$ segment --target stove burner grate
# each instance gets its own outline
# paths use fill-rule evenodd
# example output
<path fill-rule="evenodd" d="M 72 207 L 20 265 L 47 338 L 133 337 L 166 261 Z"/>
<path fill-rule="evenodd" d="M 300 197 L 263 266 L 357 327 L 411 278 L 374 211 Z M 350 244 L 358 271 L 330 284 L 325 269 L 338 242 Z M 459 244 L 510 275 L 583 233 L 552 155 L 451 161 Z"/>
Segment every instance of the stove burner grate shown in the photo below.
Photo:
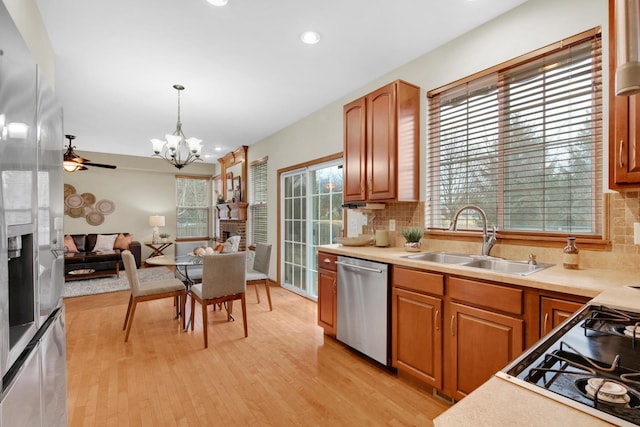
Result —
<path fill-rule="evenodd" d="M 601 404 L 619 406 L 630 409 L 636 409 L 640 407 L 640 398 L 634 390 L 622 383 L 614 380 L 596 377 L 597 378 L 582 378 L 575 381 L 576 386 L 583 395 L 594 402 L 594 408 Z"/>

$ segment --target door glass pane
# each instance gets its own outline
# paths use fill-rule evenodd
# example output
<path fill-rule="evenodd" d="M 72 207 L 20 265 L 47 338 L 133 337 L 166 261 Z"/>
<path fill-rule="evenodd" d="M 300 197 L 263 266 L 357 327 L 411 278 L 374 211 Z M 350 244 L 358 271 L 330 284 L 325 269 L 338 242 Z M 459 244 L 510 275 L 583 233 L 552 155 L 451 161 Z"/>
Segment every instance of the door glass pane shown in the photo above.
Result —
<path fill-rule="evenodd" d="M 283 254 L 284 287 L 314 299 L 317 299 L 317 257 L 316 246 L 333 243 L 343 225 L 342 220 L 342 169 L 337 167 L 342 163 L 338 161 L 315 166 L 311 168 L 287 173 L 282 178 L 281 186 L 285 189 L 282 204 L 284 214 L 282 228 L 284 236 Z"/>

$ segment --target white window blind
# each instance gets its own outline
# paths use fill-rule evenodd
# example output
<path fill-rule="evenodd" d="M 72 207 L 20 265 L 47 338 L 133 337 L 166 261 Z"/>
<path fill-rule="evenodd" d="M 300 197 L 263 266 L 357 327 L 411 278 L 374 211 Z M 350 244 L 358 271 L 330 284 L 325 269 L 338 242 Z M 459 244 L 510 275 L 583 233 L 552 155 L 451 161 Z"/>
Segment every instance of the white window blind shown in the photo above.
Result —
<path fill-rule="evenodd" d="M 250 244 L 261 243 L 267 243 L 267 231 L 268 227 L 267 222 L 267 181 L 268 159 L 266 158 L 251 165 L 249 170 L 250 176 L 251 193 L 250 210 L 251 215 L 250 222 Z"/>
<path fill-rule="evenodd" d="M 211 203 L 210 179 L 201 177 L 176 176 L 176 213 L 177 223 L 176 238 L 191 239 L 197 238 L 208 239 L 210 227 L 209 222 L 209 214 Z"/>
<path fill-rule="evenodd" d="M 503 68 L 497 67 L 480 76 L 429 94 L 429 146 L 427 162 L 428 203 L 426 208 L 427 228 L 448 228 L 455 211 L 466 204 L 475 204 L 484 209 L 490 224 L 507 231 L 595 235 L 602 234 L 602 80 L 600 31 L 593 30 L 570 43 L 561 42 L 541 54 L 526 55 L 527 60 L 511 61 Z M 478 216 L 467 210 L 469 216 L 460 217 L 459 228 L 474 228 L 481 226 Z"/>

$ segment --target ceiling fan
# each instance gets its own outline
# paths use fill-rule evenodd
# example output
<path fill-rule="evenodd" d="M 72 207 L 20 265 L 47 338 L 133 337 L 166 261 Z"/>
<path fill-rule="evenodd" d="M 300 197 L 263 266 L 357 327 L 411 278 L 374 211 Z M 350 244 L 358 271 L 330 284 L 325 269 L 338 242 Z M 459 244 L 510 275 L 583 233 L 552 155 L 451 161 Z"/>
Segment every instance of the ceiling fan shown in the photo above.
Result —
<path fill-rule="evenodd" d="M 69 142 L 64 154 L 63 169 L 68 172 L 72 172 L 84 170 L 88 170 L 86 166 L 92 166 L 105 168 L 112 169 L 116 169 L 116 166 L 112 165 L 105 164 L 93 163 L 88 159 L 83 158 L 78 155 L 74 152 L 75 146 L 72 146 L 72 142 L 76 137 L 73 135 L 65 135 Z"/>

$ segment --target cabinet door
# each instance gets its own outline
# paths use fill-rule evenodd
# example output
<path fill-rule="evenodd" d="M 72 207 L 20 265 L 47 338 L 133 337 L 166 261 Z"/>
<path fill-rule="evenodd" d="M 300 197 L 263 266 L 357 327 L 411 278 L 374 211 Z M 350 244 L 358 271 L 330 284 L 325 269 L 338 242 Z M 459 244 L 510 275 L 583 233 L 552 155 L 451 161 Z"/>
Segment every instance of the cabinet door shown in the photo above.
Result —
<path fill-rule="evenodd" d="M 583 304 L 581 303 L 543 296 L 541 299 L 541 309 L 540 332 L 541 337 L 545 335 L 557 326 L 562 323 L 583 306 Z"/>
<path fill-rule="evenodd" d="M 364 97 L 356 100 L 344 106 L 343 114 L 344 126 L 344 175 L 343 198 L 345 202 L 364 201 L 366 197 L 365 185 L 366 175 L 366 102 Z"/>
<path fill-rule="evenodd" d="M 638 135 L 640 131 L 640 95 L 634 95 L 630 97 L 615 97 L 614 106 L 614 117 L 613 130 L 614 134 L 612 146 L 613 152 L 609 156 L 615 160 L 612 166 L 613 180 L 613 184 L 617 185 L 640 184 L 640 147 L 638 147 Z"/>
<path fill-rule="evenodd" d="M 629 97 L 615 96 L 614 76 L 616 65 L 616 39 L 615 35 L 616 21 L 615 0 L 609 0 L 609 34 L 610 88 L 609 117 L 610 121 L 609 142 L 609 187 L 613 189 L 640 188 L 640 150 L 638 138 L 640 131 L 640 95 L 634 95 Z"/>
<path fill-rule="evenodd" d="M 395 84 L 393 83 L 376 90 L 367 96 L 367 200 L 388 200 L 396 198 L 396 181 L 397 177 L 396 164 L 397 141 L 396 136 L 396 95 Z"/>
<path fill-rule="evenodd" d="M 438 389 L 442 389 L 442 299 L 393 287 L 392 293 L 392 365 L 402 372 L 409 374 L 425 383 Z"/>
<path fill-rule="evenodd" d="M 449 336 L 450 342 L 447 362 L 448 388 L 447 393 L 456 399 L 461 399 L 485 382 L 494 374 L 505 366 L 523 351 L 523 338 L 524 322 L 519 319 L 456 303 L 449 303 Z"/>
<path fill-rule="evenodd" d="M 336 309 L 337 293 L 337 276 L 336 272 L 320 268 L 318 271 L 318 304 L 317 309 L 318 321 L 318 325 L 324 328 L 325 334 L 332 335 L 336 335 L 336 323 L 337 313 Z"/>

